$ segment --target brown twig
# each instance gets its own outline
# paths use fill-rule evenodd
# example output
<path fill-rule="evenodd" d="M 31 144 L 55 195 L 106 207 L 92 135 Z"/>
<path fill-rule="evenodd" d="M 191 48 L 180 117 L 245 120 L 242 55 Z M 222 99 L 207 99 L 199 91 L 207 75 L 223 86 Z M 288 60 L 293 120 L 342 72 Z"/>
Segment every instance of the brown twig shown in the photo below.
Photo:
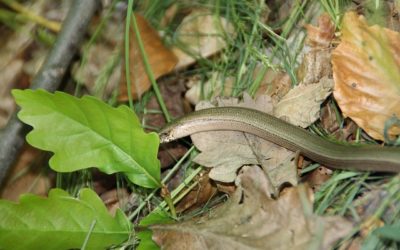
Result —
<path fill-rule="evenodd" d="M 63 24 L 54 46 L 48 55 L 41 69 L 36 75 L 32 81 L 32 89 L 45 89 L 49 91 L 54 91 L 58 88 L 63 77 L 74 55 L 77 51 L 82 41 L 93 15 L 100 5 L 100 0 L 75 0 L 73 3 Z M 21 123 L 18 119 L 15 112 L 4 129 L 0 133 L 0 187 L 8 171 L 17 157 L 20 149 L 25 141 L 25 136 L 29 128 Z"/>

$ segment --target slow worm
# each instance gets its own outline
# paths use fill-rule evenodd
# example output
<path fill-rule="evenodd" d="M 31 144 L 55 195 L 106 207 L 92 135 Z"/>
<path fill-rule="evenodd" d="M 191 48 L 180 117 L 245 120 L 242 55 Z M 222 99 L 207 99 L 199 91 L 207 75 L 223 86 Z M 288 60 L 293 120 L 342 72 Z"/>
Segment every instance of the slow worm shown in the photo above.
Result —
<path fill-rule="evenodd" d="M 245 108 L 235 107 L 220 107 L 196 111 L 185 116 L 164 127 L 159 133 L 161 142 L 167 142 L 200 132 L 226 130 L 246 132 L 267 140 L 293 151 L 300 151 L 301 154 L 319 163 L 332 168 L 339 169 L 343 169 L 369 171 L 400 172 L 400 148 L 392 147 L 384 147 L 376 145 L 345 145 L 333 142 L 313 134 L 301 128 L 297 127 L 275 117 L 259 111 Z"/>

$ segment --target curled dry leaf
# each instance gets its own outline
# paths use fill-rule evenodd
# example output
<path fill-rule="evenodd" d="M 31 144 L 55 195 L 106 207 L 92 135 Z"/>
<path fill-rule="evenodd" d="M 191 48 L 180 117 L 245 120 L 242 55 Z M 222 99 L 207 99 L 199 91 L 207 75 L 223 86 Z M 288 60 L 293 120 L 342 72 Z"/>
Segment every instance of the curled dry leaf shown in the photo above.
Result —
<path fill-rule="evenodd" d="M 331 51 L 329 48 L 330 43 L 334 36 L 334 25 L 330 20 L 329 16 L 323 14 L 319 17 L 318 22 L 319 26 L 317 27 L 310 25 L 306 25 L 307 31 L 307 42 L 308 46 L 304 46 L 303 51 L 307 51 L 302 59 L 301 64 L 297 70 L 296 75 L 301 84 L 305 85 L 317 83 L 324 77 L 332 78 L 332 68 L 330 63 L 331 59 Z"/>
<path fill-rule="evenodd" d="M 153 29 L 144 18 L 137 14 L 135 14 L 140 34 L 144 47 L 145 52 L 155 79 L 172 71 L 177 62 L 177 59 L 173 52 L 164 46 L 162 41 L 156 30 Z M 143 58 L 137 40 L 134 30 L 131 28 L 129 36 L 130 50 L 129 56 L 130 62 L 130 67 L 131 91 L 133 99 L 138 99 L 146 91 L 150 88 L 151 83 L 145 69 Z M 124 101 L 128 100 L 128 96 L 125 75 L 125 67 L 122 67 L 122 79 L 120 83 L 119 101 Z"/>
<path fill-rule="evenodd" d="M 234 27 L 229 21 L 222 17 L 217 17 L 208 11 L 202 10 L 194 10 L 182 20 L 182 22 L 176 31 L 176 37 L 180 47 L 173 48 L 173 51 L 179 60 L 175 68 L 180 69 L 196 62 L 196 58 L 205 58 L 215 54 L 227 46 L 226 37 L 233 39 L 235 36 Z"/>
<path fill-rule="evenodd" d="M 253 135 L 236 131 L 211 131 L 194 134 L 191 137 L 194 144 L 201 152 L 194 159 L 195 162 L 204 166 L 212 168 L 209 174 L 210 178 L 217 181 L 226 182 L 233 182 L 237 175 L 237 170 L 244 165 L 253 164 L 261 165 L 271 179 L 273 187 L 277 190 L 284 183 L 290 183 L 293 185 L 297 185 L 297 176 L 295 164 L 293 163 L 294 153 L 288 150 L 270 142 Z M 245 94 L 242 103 L 239 103 L 238 99 L 233 98 L 225 99 L 219 99 L 218 106 L 238 106 L 257 109 L 263 112 L 271 113 L 272 105 L 270 97 L 266 96 L 261 96 L 254 101 L 250 96 Z M 196 106 L 197 110 L 214 106 L 209 103 L 203 102 Z"/>
<path fill-rule="evenodd" d="M 287 121 L 292 124 L 300 126 L 304 128 L 309 126 L 319 118 L 320 109 L 320 105 L 332 91 L 333 84 L 333 80 L 326 77 L 324 77 L 317 84 L 301 85 L 297 86 L 288 92 L 276 106 L 274 110 L 274 115 L 277 117 Z"/>
<path fill-rule="evenodd" d="M 318 27 L 313 26 L 308 24 L 304 26 L 307 30 L 307 39 L 306 41 L 308 45 L 314 48 L 327 48 L 329 47 L 331 42 L 334 37 L 335 27 L 330 17 L 327 13 L 323 13 L 318 19 Z"/>
<path fill-rule="evenodd" d="M 181 223 L 149 226 L 153 231 L 153 240 L 164 249 L 245 249 L 310 249 L 311 245 L 316 249 L 330 249 L 336 241 L 347 234 L 352 228 L 352 224 L 340 216 L 330 217 L 320 217 L 309 212 L 307 207 L 311 207 L 311 192 L 303 186 L 296 188 L 289 188 L 276 200 L 271 199 L 267 190 L 270 183 L 261 169 L 257 167 L 244 167 L 238 177 L 238 188 L 231 199 L 222 206 L 210 212 L 204 217 Z"/>
<path fill-rule="evenodd" d="M 369 27 L 364 17 L 360 16 L 353 12 L 345 13 L 343 21 L 342 37 L 340 45 L 333 51 L 332 60 L 335 81 L 334 96 L 338 103 L 344 115 L 352 119 L 372 137 L 376 139 L 383 140 L 384 123 L 391 117 L 394 116 L 400 117 L 400 34 L 391 30 L 375 25 Z M 394 136 L 400 134 L 400 127 L 394 126 L 388 131 L 390 136 Z"/>

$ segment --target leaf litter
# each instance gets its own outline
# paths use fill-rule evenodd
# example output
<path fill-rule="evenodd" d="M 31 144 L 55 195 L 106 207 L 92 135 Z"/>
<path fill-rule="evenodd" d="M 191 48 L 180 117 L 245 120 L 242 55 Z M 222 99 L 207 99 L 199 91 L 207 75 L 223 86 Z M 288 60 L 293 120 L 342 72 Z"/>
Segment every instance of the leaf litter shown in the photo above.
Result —
<path fill-rule="evenodd" d="M 293 187 L 285 189 L 277 200 L 272 199 L 268 188 L 271 184 L 263 171 L 258 166 L 247 166 L 242 168 L 236 181 L 238 188 L 231 198 L 223 205 L 212 210 L 205 216 L 180 223 L 150 226 L 153 232 L 153 240 L 163 249 L 269 249 L 309 249 L 313 246 L 317 249 L 330 249 L 336 241 L 351 231 L 353 225 L 344 218 L 337 216 L 320 217 L 311 212 L 312 195 L 309 189 L 304 186 Z"/>

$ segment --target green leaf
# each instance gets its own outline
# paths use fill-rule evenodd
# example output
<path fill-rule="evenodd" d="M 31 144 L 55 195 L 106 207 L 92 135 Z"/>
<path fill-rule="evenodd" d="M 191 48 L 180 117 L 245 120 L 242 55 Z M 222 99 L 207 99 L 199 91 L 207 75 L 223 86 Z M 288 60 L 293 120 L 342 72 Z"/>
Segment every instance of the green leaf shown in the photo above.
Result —
<path fill-rule="evenodd" d="M 86 245 L 86 249 L 103 249 L 114 244 L 119 244 L 128 239 L 131 232 L 131 223 L 119 209 L 114 218 L 110 215 L 100 199 L 95 192 L 90 189 L 81 189 L 78 199 L 70 196 L 64 191 L 60 189 L 54 189 L 50 191 L 48 198 L 44 198 L 30 194 L 21 195 L 19 204 L 4 200 L 0 200 L 0 249 L 72 249 L 81 248 L 88 234 L 89 238 Z M 94 226 L 90 232 L 92 223 Z"/>
<path fill-rule="evenodd" d="M 166 224 L 173 223 L 174 221 L 170 216 L 169 214 L 161 210 L 157 210 L 149 214 L 144 218 L 140 221 L 139 225 L 143 227 L 145 227 L 156 224 Z M 137 248 L 137 250 L 159 250 L 160 248 L 152 239 L 153 232 L 150 229 L 146 228 L 137 233 L 138 238 L 140 239 L 140 243 Z"/>
<path fill-rule="evenodd" d="M 387 225 L 383 227 L 379 228 L 374 231 L 375 232 L 373 233 L 382 238 L 395 241 L 400 242 L 400 223 L 396 223 L 398 224 L 391 225 Z"/>
<path fill-rule="evenodd" d="M 126 106 L 114 108 L 91 96 L 86 96 L 79 98 L 60 92 L 52 94 L 42 90 L 13 90 L 12 93 L 22 110 L 17 114 L 20 119 L 34 128 L 27 136 L 27 141 L 32 145 L 43 150 L 54 152 L 54 156 L 50 160 L 49 165 L 55 170 L 61 172 L 70 172 L 91 167 L 97 167 L 102 171 L 109 174 L 117 172 L 123 172 L 134 183 L 143 187 L 154 188 L 161 186 L 160 177 L 160 163 L 157 157 L 159 138 L 157 134 L 144 132 L 136 115 Z"/>

